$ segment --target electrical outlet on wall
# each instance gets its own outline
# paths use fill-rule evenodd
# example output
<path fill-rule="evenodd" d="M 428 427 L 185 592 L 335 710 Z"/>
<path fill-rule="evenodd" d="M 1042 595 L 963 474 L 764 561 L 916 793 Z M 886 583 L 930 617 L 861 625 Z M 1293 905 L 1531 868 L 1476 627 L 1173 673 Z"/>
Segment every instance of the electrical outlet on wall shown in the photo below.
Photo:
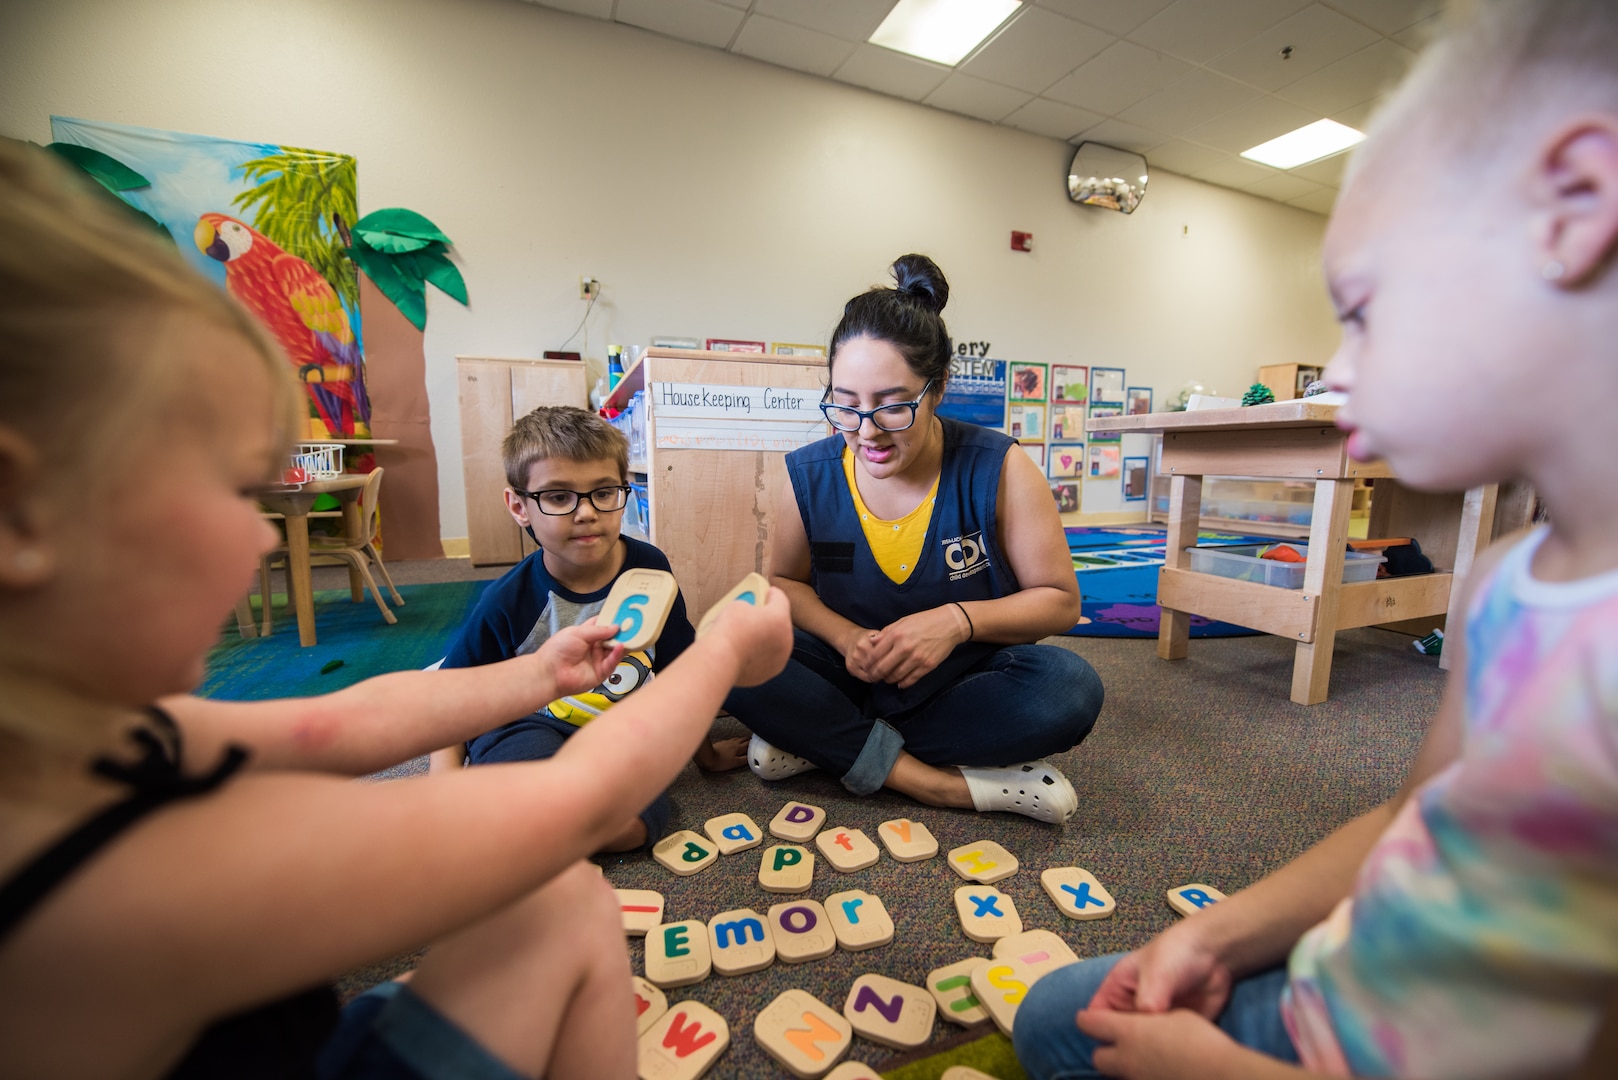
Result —
<path fill-rule="evenodd" d="M 601 282 L 591 277 L 581 276 L 579 280 L 579 298 L 583 300 L 593 299 L 599 295 L 601 288 Z"/>

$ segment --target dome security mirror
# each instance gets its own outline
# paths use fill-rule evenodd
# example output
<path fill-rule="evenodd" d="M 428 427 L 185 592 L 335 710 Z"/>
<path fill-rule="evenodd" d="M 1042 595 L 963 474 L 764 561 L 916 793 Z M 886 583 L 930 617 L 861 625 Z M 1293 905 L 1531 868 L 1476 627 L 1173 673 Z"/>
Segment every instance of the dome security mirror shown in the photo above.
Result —
<path fill-rule="evenodd" d="M 1076 148 L 1068 171 L 1067 189 L 1070 200 L 1082 204 L 1102 207 L 1128 214 L 1132 213 L 1144 197 L 1149 175 L 1148 164 L 1144 156 L 1087 140 Z"/>

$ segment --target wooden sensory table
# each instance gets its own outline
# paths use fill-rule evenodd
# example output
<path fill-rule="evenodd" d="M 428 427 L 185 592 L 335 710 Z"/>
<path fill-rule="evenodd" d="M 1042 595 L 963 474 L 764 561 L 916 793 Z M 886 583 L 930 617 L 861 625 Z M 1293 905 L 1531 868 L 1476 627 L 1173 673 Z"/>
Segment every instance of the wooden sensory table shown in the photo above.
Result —
<path fill-rule="evenodd" d="M 1096 418 L 1087 424 L 1088 431 L 1163 435 L 1161 472 L 1171 478 L 1168 533 L 1157 596 L 1162 610 L 1157 654 L 1172 661 L 1187 656 L 1192 613 L 1295 640 L 1296 650 L 1290 698 L 1300 705 L 1326 701 L 1336 633 L 1344 629 L 1446 615 L 1454 598 L 1453 581 L 1466 574 L 1494 531 L 1497 485 L 1485 485 L 1451 497 L 1426 495 L 1399 486 L 1385 462 L 1355 462 L 1346 451 L 1347 434 L 1334 426 L 1336 406 L 1293 400 L 1251 407 Z M 1311 480 L 1315 486 L 1303 587 L 1295 590 L 1191 571 L 1186 548 L 1197 545 L 1203 477 L 1218 475 Z M 1353 488 L 1357 479 L 1375 479 L 1371 526 L 1414 536 L 1437 568 L 1432 574 L 1342 584 Z"/>

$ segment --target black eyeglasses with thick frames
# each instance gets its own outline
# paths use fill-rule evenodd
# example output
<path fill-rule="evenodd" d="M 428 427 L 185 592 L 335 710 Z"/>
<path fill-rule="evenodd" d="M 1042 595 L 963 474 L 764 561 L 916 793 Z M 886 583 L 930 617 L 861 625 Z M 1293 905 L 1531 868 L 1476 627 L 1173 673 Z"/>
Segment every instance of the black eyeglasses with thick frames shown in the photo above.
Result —
<path fill-rule="evenodd" d="M 622 510 L 626 504 L 631 488 L 626 485 L 602 487 L 586 492 L 563 489 L 550 489 L 539 491 L 521 491 L 513 489 L 519 496 L 532 499 L 542 514 L 549 516 L 566 516 L 574 514 L 581 499 L 588 498 L 595 510 L 604 514 Z"/>
<path fill-rule="evenodd" d="M 819 407 L 828 422 L 839 431 L 850 432 L 858 431 L 867 417 L 880 431 L 895 432 L 903 431 L 912 427 L 915 421 L 917 407 L 926 397 L 935 380 L 929 380 L 915 400 L 889 404 L 869 410 L 864 410 L 822 401 Z"/>

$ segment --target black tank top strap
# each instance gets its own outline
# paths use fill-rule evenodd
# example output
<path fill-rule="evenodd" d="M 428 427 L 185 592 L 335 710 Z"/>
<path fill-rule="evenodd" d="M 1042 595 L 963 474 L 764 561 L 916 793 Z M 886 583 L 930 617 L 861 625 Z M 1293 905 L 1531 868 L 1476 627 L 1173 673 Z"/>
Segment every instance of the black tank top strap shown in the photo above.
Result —
<path fill-rule="evenodd" d="M 0 938 L 4 938 L 53 890 L 104 847 L 145 816 L 172 802 L 211 793 L 245 764 L 249 753 L 239 746 L 230 745 L 213 769 L 195 778 L 181 773 L 181 734 L 171 716 L 154 706 L 147 710 L 152 724 L 132 729 L 130 735 L 142 753 L 138 760 L 123 763 L 103 756 L 92 764 L 92 772 L 131 787 L 130 796 L 111 804 L 43 851 L 0 887 Z"/>

